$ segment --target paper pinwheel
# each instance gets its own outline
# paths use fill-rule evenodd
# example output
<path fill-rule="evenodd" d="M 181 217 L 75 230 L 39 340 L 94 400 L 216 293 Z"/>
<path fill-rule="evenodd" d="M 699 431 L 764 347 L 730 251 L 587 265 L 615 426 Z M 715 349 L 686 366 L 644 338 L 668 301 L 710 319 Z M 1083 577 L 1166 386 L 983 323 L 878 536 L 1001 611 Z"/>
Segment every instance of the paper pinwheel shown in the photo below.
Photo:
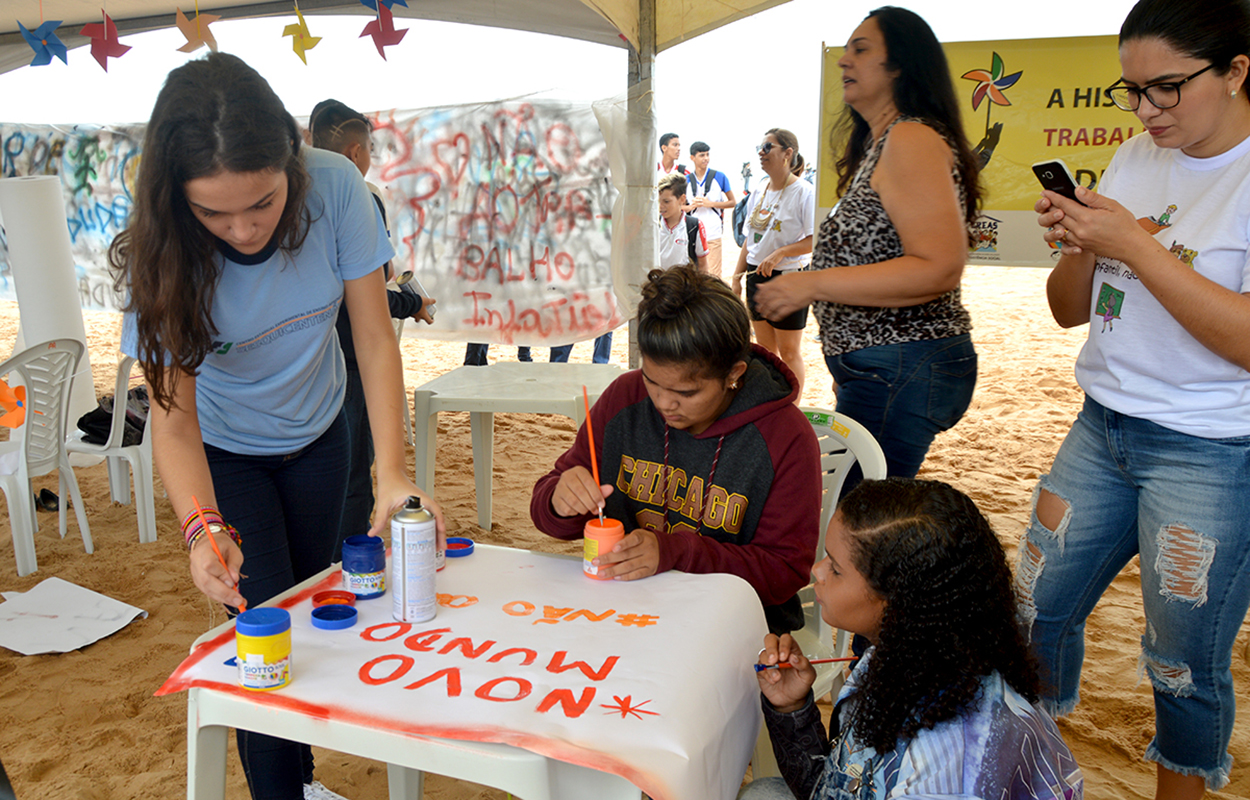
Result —
<path fill-rule="evenodd" d="M 44 66 L 49 64 L 54 56 L 67 63 L 67 49 L 56 34 L 55 30 L 62 22 L 58 20 L 54 21 L 50 20 L 43 22 L 32 31 L 26 28 L 18 21 L 20 32 L 35 54 L 29 66 Z"/>
<path fill-rule="evenodd" d="M 988 96 L 992 104 L 1007 106 L 1012 104 L 1002 92 L 1016 83 L 1022 75 L 1022 71 L 1004 77 L 1005 70 L 1003 60 L 998 53 L 994 52 L 992 56 L 992 67 L 990 71 L 982 70 L 971 70 L 960 77 L 964 79 L 978 81 L 978 85 L 974 88 L 972 96 L 972 107 L 974 111 L 978 109 L 982 101 Z"/>
<path fill-rule="evenodd" d="M 306 65 L 306 51 L 312 49 L 320 42 L 321 37 L 311 37 L 306 23 L 296 4 L 295 10 L 298 22 L 294 24 L 287 25 L 284 29 L 283 36 L 293 36 L 292 46 L 294 51 Z"/>
<path fill-rule="evenodd" d="M 407 32 L 407 29 L 395 30 L 393 21 L 393 17 L 389 9 L 384 6 L 378 9 L 378 18 L 370 22 L 361 33 L 359 37 L 371 36 L 380 55 L 386 61 L 385 46 L 398 45 Z"/>
<path fill-rule="evenodd" d="M 218 15 L 202 14 L 197 11 L 195 21 L 188 20 L 180 9 L 176 9 L 176 25 L 186 38 L 188 42 L 177 49 L 181 52 L 192 52 L 204 46 L 215 52 L 219 51 L 218 46 L 212 33 L 209 28 L 210 24 L 222 18 Z"/>
<path fill-rule="evenodd" d="M 125 54 L 132 47 L 119 43 L 115 22 L 103 11 L 103 23 L 93 23 L 85 25 L 80 31 L 80 35 L 86 36 L 92 39 L 91 50 L 92 55 L 107 73 L 108 67 L 107 59 L 111 57 L 116 58 Z"/>
<path fill-rule="evenodd" d="M 409 7 L 406 0 L 381 0 L 381 3 L 388 9 L 392 9 L 395 4 L 398 4 L 406 8 Z M 361 4 L 370 9 L 376 12 L 377 10 L 378 4 L 377 0 L 360 0 Z"/>
<path fill-rule="evenodd" d="M 6 382 L 0 379 L 0 407 L 5 412 L 0 418 L 0 426 L 16 428 L 24 424 L 26 409 L 26 386 L 19 386 L 15 389 L 8 386 Z"/>

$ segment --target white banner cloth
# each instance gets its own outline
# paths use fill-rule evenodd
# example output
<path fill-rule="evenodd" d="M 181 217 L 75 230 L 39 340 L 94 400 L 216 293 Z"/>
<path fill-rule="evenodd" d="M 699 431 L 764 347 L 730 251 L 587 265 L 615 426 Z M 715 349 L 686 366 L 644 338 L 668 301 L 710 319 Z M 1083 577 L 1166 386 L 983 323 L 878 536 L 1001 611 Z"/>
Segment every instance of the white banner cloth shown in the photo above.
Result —
<path fill-rule="evenodd" d="M 411 734 L 510 744 L 556 759 L 620 775 L 657 800 L 732 800 L 736 795 L 760 727 L 759 691 L 752 667 L 767 629 L 758 597 L 745 581 L 730 575 L 689 575 L 675 571 L 632 582 L 598 582 L 583 576 L 580 560 L 521 550 L 482 546 L 464 559 L 450 559 L 438 578 L 438 616 L 424 623 L 399 623 L 391 618 L 391 595 L 359 602 L 356 626 L 335 632 L 311 626 L 312 594 L 341 587 L 338 569 L 279 604 L 292 614 L 292 682 L 278 692 L 254 693 L 239 689 L 235 668 L 225 663 L 235 655 L 234 628 L 200 644 L 157 693 L 161 695 L 200 686 L 248 697 L 256 703 L 310 708 L 310 718 L 361 722 Z"/>

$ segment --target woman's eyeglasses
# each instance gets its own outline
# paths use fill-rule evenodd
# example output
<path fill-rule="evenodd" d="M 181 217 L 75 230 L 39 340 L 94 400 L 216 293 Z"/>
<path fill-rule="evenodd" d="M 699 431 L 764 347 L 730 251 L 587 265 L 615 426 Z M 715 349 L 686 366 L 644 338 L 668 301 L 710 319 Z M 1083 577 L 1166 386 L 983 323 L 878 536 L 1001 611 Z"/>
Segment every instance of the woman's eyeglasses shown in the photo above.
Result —
<path fill-rule="evenodd" d="M 767 155 L 776 144 L 773 142 L 765 142 L 755 147 L 757 155 Z"/>
<path fill-rule="evenodd" d="M 1105 90 L 1107 94 L 1118 108 L 1128 111 L 1136 111 L 1140 106 L 1143 95 L 1156 109 L 1165 110 L 1177 106 L 1180 101 L 1180 87 L 1195 78 L 1213 68 L 1215 64 L 1211 64 L 1179 81 L 1154 83 L 1140 88 L 1122 85 L 1123 79 Z"/>

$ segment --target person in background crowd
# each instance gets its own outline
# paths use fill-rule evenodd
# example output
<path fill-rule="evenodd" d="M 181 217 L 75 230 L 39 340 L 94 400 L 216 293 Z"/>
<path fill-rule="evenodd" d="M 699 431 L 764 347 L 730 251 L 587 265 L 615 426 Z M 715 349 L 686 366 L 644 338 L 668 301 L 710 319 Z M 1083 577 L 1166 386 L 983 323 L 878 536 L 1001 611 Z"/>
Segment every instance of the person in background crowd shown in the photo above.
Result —
<path fill-rule="evenodd" d="M 689 148 L 695 171 L 687 174 L 687 205 L 684 210 L 694 215 L 703 226 L 707 239 L 707 272 L 719 278 L 722 274 L 722 246 L 724 210 L 733 208 L 736 203 L 735 195 L 724 173 L 709 168 L 710 146 L 698 140 Z"/>
<path fill-rule="evenodd" d="M 802 179 L 806 164 L 798 149 L 797 138 L 790 131 L 774 128 L 766 132 L 763 141 L 757 148 L 761 167 L 768 177 L 768 182 L 753 192 L 746 228 L 746 244 L 741 248 L 732 283 L 734 294 L 741 294 L 741 278 L 747 275 L 747 303 L 757 341 L 780 357 L 795 374 L 799 384 L 799 399 L 805 382 L 805 367 L 801 350 L 802 333 L 806 325 L 808 312 L 806 304 L 792 308 L 783 315 L 764 315 L 757 306 L 756 293 L 766 284 L 802 268 L 811 249 L 815 212 L 815 191 L 813 185 Z"/>
<path fill-rule="evenodd" d="M 666 268 L 690 263 L 703 272 L 707 272 L 707 246 L 706 235 L 701 222 L 692 215 L 687 215 L 683 210 L 686 198 L 686 178 L 677 174 L 671 174 L 661 178 L 658 189 L 660 214 L 658 235 L 659 239 L 659 267 Z"/>
<path fill-rule="evenodd" d="M 371 471 L 374 454 L 362 383 L 346 307 L 341 307 L 336 322 L 336 329 L 344 356 L 346 369 L 344 411 L 348 432 L 349 459 L 347 496 L 332 561 L 341 561 L 342 542 L 350 536 L 366 533 L 370 528 L 374 502 Z M 325 100 L 315 106 L 308 122 L 312 146 L 344 155 L 357 167 L 363 176 L 367 175 L 372 153 L 372 125 L 364 115 L 336 100 Z M 411 318 L 431 324 L 432 320 L 427 306 L 435 306 L 434 298 L 388 290 L 386 296 L 391 319 Z M 387 220 L 379 188 L 366 182 L 385 225 Z M 385 268 L 385 276 L 388 280 L 393 276 L 389 261 Z"/>
<path fill-rule="evenodd" d="M 660 138 L 659 143 L 661 154 L 661 160 L 657 164 L 657 169 L 661 177 L 676 172 L 683 175 L 687 172 L 686 167 L 678 162 L 681 151 L 680 139 L 676 133 L 665 133 Z"/>

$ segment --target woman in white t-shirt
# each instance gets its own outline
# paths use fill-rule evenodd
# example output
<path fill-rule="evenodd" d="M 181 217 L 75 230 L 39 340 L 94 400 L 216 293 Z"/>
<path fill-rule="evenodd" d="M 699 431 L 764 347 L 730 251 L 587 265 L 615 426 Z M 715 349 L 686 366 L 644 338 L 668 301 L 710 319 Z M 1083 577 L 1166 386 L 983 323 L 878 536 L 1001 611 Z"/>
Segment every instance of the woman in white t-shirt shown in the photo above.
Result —
<path fill-rule="evenodd" d="M 1077 704 L 1086 618 L 1110 582 L 1137 555 L 1145 615 L 1141 662 L 1155 692 L 1156 734 L 1144 757 L 1157 763 L 1157 797 L 1195 799 L 1228 783 L 1232 759 L 1227 751 L 1236 711 L 1230 663 L 1234 639 L 1250 605 L 1250 244 L 1250 108 L 1244 86 L 1250 66 L 1250 1 L 1140 0 L 1125 20 L 1118 41 L 1123 76 L 1107 91 L 1118 107 L 1135 112 L 1147 131 L 1119 148 L 1095 192 L 1080 187 L 1075 202 L 1046 191 L 1036 205 L 1046 241 L 1060 245 L 1062 255 L 1047 284 L 1048 300 L 1056 321 L 1065 328 L 1091 323 L 1075 372 L 1087 397 L 1048 474 L 1041 477 L 1029 526 L 1021 545 L 1016 584 L 1045 680 L 1044 701 L 1055 715 L 1068 712 Z"/>
<path fill-rule="evenodd" d="M 800 348 L 802 333 L 806 325 L 808 310 L 805 306 L 780 319 L 768 320 L 757 311 L 754 300 L 756 289 L 776 276 L 802 268 L 812 250 L 815 210 L 815 192 L 812 184 L 801 178 L 807 164 L 798 150 L 797 137 L 787 129 L 773 128 L 767 132 L 757 150 L 761 167 L 768 177 L 768 182 L 754 193 L 749 202 L 750 212 L 744 228 L 746 239 L 741 249 L 732 284 L 735 293 L 741 293 L 741 276 L 747 275 L 747 303 L 757 341 L 782 359 L 798 378 L 800 402 L 805 379 L 805 370 Z"/>

